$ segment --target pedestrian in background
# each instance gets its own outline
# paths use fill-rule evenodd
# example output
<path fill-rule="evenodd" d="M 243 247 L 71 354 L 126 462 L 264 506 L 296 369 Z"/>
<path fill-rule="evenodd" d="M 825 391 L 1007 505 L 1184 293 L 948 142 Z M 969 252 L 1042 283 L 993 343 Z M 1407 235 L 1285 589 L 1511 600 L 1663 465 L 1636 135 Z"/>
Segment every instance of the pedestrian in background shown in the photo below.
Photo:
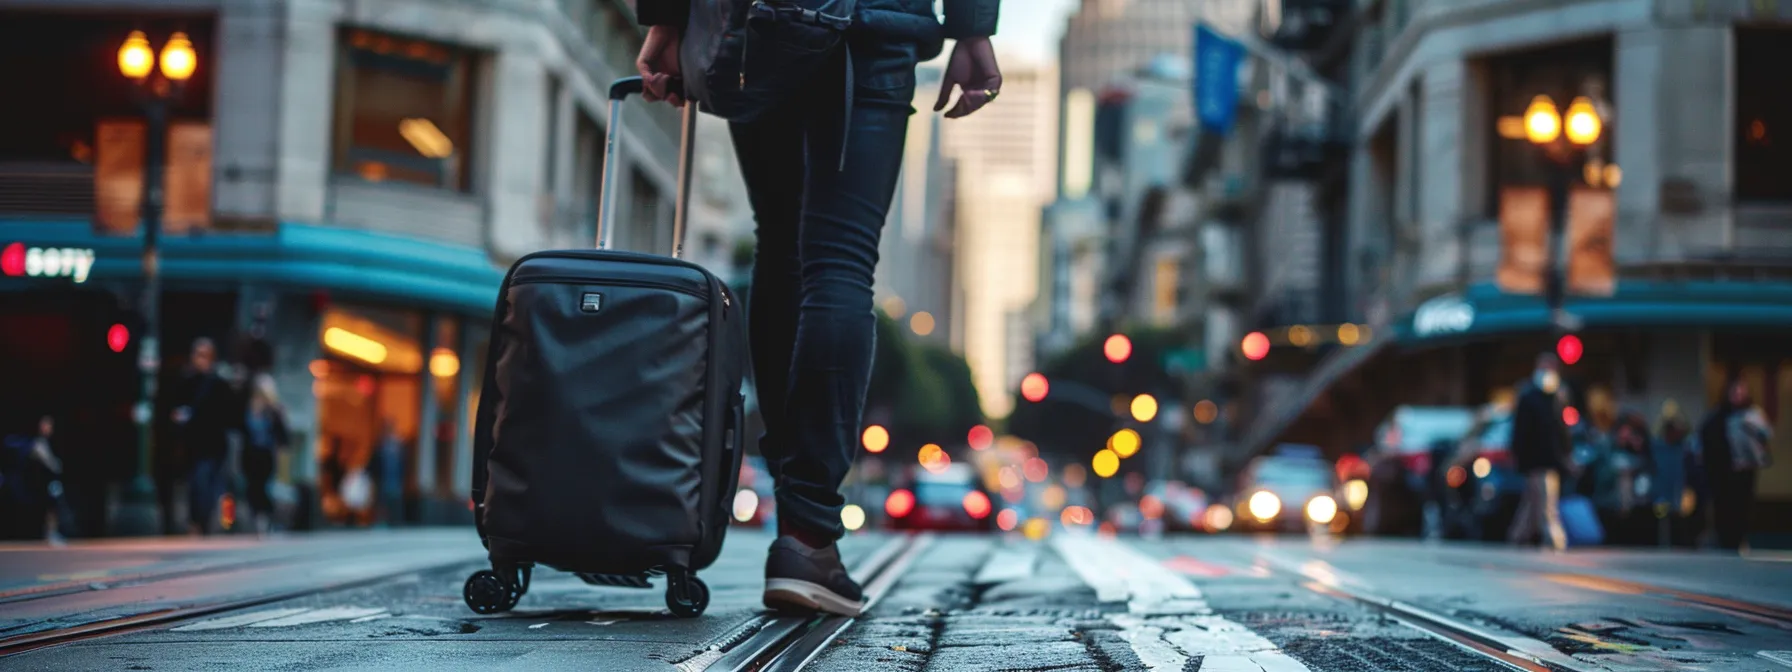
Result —
<path fill-rule="evenodd" d="M 1522 384 L 1513 412 L 1513 425 L 1510 447 L 1517 468 L 1527 483 L 1507 539 L 1514 544 L 1528 544 L 1540 533 L 1551 548 L 1558 550 L 1566 548 L 1567 535 L 1560 518 L 1559 507 L 1561 472 L 1569 447 L 1558 394 L 1560 383 L 1557 360 L 1553 353 L 1544 353 L 1537 358 L 1532 378 Z"/>
<path fill-rule="evenodd" d="M 1771 465 L 1771 447 L 1772 430 L 1763 410 L 1755 406 L 1748 386 L 1740 377 L 1732 376 L 1725 385 L 1725 395 L 1700 427 L 1699 440 L 1712 496 L 1714 522 L 1719 547 L 1731 550 L 1741 550 L 1746 543 L 1756 491 L 1758 471 Z"/>
<path fill-rule="evenodd" d="M 1658 521 L 1658 542 L 1662 545 L 1682 545 L 1691 538 L 1682 531 L 1690 520 L 1685 505 L 1691 482 L 1693 463 L 1696 458 L 1695 440 L 1686 421 L 1679 412 L 1677 405 L 1670 401 L 1664 404 L 1656 435 L 1651 442 L 1653 475 L 1652 496 Z"/>
<path fill-rule="evenodd" d="M 379 510 L 375 514 L 377 520 L 387 525 L 402 522 L 404 511 L 405 461 L 405 446 L 393 420 L 387 419 L 384 423 L 380 440 L 372 456 L 368 471 L 374 481 Z"/>
<path fill-rule="evenodd" d="M 933 59 L 949 37 L 957 41 L 944 72 L 935 111 L 946 110 L 955 87 L 961 93 L 945 118 L 969 116 L 999 96 L 1002 78 L 989 37 L 995 33 L 1000 0 L 943 0 L 944 26 L 928 1 L 863 0 L 852 17 L 853 29 L 797 92 L 756 121 L 731 124 L 731 132 L 757 225 L 749 327 L 756 389 L 766 429 L 760 444 L 775 482 L 780 525 L 767 559 L 766 606 L 857 616 L 863 605 L 861 587 L 849 575 L 835 544 L 843 535 L 841 487 L 856 455 L 875 342 L 872 286 L 881 233 L 902 168 L 919 62 Z M 649 27 L 636 64 L 646 87 L 645 99 L 681 105 L 684 92 L 668 87 L 681 73 L 679 47 L 693 10 L 689 0 L 641 0 L 636 11 L 641 24 Z"/>
<path fill-rule="evenodd" d="M 273 506 L 268 487 L 280 454 L 289 447 L 290 437 L 284 409 L 280 402 L 275 381 L 268 373 L 258 373 L 252 379 L 249 402 L 245 417 L 245 437 L 242 463 L 249 501 L 254 513 L 254 524 L 257 534 L 265 536 L 271 530 Z"/>
<path fill-rule="evenodd" d="M 232 386 L 217 373 L 215 344 L 208 338 L 198 338 L 193 343 L 188 364 L 172 395 L 176 405 L 171 414 L 177 437 L 185 452 L 188 494 L 188 533 L 196 536 L 207 535 L 220 498 L 224 493 L 230 433 L 240 428 L 242 419 L 241 408 L 232 397 Z"/>

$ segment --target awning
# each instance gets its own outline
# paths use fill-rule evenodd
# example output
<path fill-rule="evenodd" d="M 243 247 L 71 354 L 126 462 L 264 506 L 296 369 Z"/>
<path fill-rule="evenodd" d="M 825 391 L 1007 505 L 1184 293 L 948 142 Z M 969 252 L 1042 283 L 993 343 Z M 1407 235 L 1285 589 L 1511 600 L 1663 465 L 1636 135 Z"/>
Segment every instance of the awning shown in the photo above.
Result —
<path fill-rule="evenodd" d="M 1792 329 L 1792 282 L 1766 281 L 1677 281 L 1631 280 L 1622 281 L 1612 297 L 1566 297 L 1563 307 L 1587 329 L 1657 327 L 1742 328 Z M 1506 294 L 1491 283 L 1478 283 L 1461 292 L 1430 299 L 1397 325 L 1397 339 L 1403 347 L 1418 347 L 1508 334 L 1543 331 L 1552 327 L 1551 316 L 1542 296 Z"/>
<path fill-rule="evenodd" d="M 200 235 L 165 236 L 161 242 L 161 274 L 170 285 L 195 282 L 252 283 L 298 290 L 323 290 L 334 296 L 396 301 L 469 315 L 485 315 L 493 308 L 504 270 L 494 265 L 483 249 L 346 228 L 286 223 L 269 232 L 210 232 Z M 97 236 L 84 221 L 0 221 L 0 247 L 18 243 L 31 248 L 92 250 L 93 262 L 87 283 L 131 282 L 141 279 L 141 236 Z M 24 291 L 71 278 L 42 279 L 0 277 L 0 291 Z"/>
<path fill-rule="evenodd" d="M 1541 296 L 1506 294 L 1491 283 L 1478 283 L 1462 291 L 1431 299 L 1396 324 L 1390 335 L 1379 331 L 1370 343 L 1332 353 L 1318 365 L 1296 391 L 1267 405 L 1238 446 L 1245 456 L 1257 454 L 1288 433 L 1326 391 L 1353 372 L 1362 369 L 1378 357 L 1476 340 L 1552 329 L 1552 318 Z M 1612 297 L 1566 297 L 1563 308 L 1581 321 L 1582 329 L 1676 328 L 1792 330 L 1792 281 L 1685 281 L 1625 280 Z"/>

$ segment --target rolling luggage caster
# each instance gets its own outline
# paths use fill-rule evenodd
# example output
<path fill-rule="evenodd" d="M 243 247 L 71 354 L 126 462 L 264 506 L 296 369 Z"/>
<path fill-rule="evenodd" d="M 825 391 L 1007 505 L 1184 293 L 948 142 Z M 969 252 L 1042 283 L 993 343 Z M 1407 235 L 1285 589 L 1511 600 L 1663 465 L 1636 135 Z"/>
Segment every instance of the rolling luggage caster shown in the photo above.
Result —
<path fill-rule="evenodd" d="M 471 610 L 479 614 L 486 615 L 504 612 L 513 609 L 527 591 L 532 568 L 525 566 L 512 570 L 511 581 L 503 580 L 498 573 L 492 570 L 480 570 L 471 575 L 467 580 L 463 589 L 463 598 Z"/>
<path fill-rule="evenodd" d="M 682 570 L 675 570 L 667 573 L 666 604 L 673 615 L 682 618 L 694 618 L 701 615 L 708 606 L 709 592 L 705 583 L 690 572 Z"/>

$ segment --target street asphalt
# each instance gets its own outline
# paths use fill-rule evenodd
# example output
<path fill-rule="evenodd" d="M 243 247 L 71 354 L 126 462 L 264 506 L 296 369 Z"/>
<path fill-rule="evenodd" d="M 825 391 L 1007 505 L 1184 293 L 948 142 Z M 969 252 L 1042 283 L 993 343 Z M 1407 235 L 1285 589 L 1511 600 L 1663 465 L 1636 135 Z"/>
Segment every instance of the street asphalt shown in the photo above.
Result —
<path fill-rule="evenodd" d="M 515 611 L 481 617 L 464 606 L 460 591 L 468 574 L 483 566 L 483 551 L 470 529 L 345 532 L 254 541 L 246 538 L 122 540 L 59 547 L 0 545 L 0 669 L 43 670 L 730 670 L 1182 670 L 1271 672 L 1367 670 L 1532 670 L 1577 671 L 1732 670 L 1792 672 L 1792 557 L 1600 549 L 1559 554 L 1495 546 L 1284 536 L 1103 537 L 1062 528 L 1039 542 L 1013 536 L 857 534 L 842 542 L 843 557 L 871 580 L 876 601 L 866 615 L 833 631 L 823 622 L 773 618 L 759 606 L 763 552 L 771 538 L 761 530 L 734 529 L 722 559 L 701 574 L 712 590 L 711 606 L 699 619 L 675 619 L 664 608 L 662 589 L 596 588 L 564 573 L 542 570 Z"/>

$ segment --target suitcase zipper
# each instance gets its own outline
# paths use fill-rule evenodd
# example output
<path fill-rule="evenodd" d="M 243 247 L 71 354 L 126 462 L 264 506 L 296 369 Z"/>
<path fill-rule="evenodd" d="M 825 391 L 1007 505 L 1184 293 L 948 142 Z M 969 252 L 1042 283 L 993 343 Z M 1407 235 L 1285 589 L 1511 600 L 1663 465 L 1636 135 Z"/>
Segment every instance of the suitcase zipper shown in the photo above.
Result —
<path fill-rule="evenodd" d="M 513 280 L 512 285 L 531 284 L 570 284 L 600 286 L 615 286 L 667 290 L 706 300 L 710 298 L 700 291 L 672 283 L 665 283 L 641 280 L 598 280 L 586 277 L 568 276 L 531 276 Z M 724 294 L 723 303 L 728 304 L 727 298 Z"/>

